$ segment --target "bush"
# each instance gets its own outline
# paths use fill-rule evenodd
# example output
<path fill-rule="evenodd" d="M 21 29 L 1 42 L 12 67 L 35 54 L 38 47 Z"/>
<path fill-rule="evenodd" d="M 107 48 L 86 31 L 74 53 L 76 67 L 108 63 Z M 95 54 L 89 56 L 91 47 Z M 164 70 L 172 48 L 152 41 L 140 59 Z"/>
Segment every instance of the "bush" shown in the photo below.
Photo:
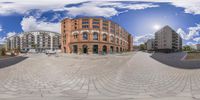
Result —
<path fill-rule="evenodd" d="M 5 48 L 1 48 L 1 55 L 4 56 L 6 55 L 6 51 Z"/>

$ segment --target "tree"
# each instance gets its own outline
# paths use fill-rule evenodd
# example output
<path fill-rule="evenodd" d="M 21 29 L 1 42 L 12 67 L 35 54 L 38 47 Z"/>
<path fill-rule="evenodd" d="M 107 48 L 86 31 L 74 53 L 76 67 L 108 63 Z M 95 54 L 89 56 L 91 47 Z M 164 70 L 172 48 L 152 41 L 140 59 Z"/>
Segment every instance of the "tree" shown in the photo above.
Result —
<path fill-rule="evenodd" d="M 192 48 L 190 46 L 186 45 L 187 46 L 183 46 L 183 51 L 192 51 Z"/>
<path fill-rule="evenodd" d="M 1 48 L 1 55 L 4 56 L 6 55 L 6 51 L 5 48 Z"/>
<path fill-rule="evenodd" d="M 146 50 L 146 45 L 144 44 L 140 44 L 139 49 L 142 50 Z"/>

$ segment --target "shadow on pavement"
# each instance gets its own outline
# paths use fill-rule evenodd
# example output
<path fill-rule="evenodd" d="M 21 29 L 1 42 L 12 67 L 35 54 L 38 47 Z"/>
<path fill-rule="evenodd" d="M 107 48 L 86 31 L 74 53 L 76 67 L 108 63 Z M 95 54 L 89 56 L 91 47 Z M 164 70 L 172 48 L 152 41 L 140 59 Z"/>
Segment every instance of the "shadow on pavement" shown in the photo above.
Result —
<path fill-rule="evenodd" d="M 199 69 L 200 67 L 200 61 L 192 61 L 180 60 L 187 54 L 184 52 L 180 52 L 176 53 L 156 53 L 152 54 L 152 55 L 151 57 L 156 60 L 162 63 L 173 67 L 185 69 Z"/>
<path fill-rule="evenodd" d="M 4 68 L 18 63 L 26 59 L 27 58 L 29 57 L 25 57 L 19 56 L 18 57 L 14 57 L 5 59 L 0 59 L 0 68 Z"/>

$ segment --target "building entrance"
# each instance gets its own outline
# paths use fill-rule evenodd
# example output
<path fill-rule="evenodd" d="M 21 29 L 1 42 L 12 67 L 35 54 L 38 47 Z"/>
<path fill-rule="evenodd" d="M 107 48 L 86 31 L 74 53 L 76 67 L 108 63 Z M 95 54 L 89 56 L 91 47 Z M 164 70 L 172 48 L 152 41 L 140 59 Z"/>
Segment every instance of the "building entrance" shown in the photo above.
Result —
<path fill-rule="evenodd" d="M 77 45 L 73 45 L 73 53 L 78 53 L 78 46 Z"/>
<path fill-rule="evenodd" d="M 98 54 L 98 45 L 93 45 L 93 54 Z"/>
<path fill-rule="evenodd" d="M 113 46 L 110 46 L 110 53 L 113 53 L 114 49 L 113 51 Z"/>
<path fill-rule="evenodd" d="M 105 54 L 107 53 L 107 47 L 104 45 L 102 49 L 102 53 Z"/>
<path fill-rule="evenodd" d="M 83 45 L 83 53 L 86 54 L 88 53 L 88 46 L 87 45 Z"/>

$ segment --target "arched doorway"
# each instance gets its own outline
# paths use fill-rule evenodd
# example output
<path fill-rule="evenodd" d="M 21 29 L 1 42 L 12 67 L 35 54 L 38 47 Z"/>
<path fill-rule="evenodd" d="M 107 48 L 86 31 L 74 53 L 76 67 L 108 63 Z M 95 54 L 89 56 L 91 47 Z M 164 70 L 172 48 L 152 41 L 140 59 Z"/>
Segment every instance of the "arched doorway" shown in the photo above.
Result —
<path fill-rule="evenodd" d="M 73 45 L 73 53 L 78 53 L 78 46 L 77 45 Z"/>
<path fill-rule="evenodd" d="M 102 53 L 105 54 L 107 53 L 107 46 L 104 45 L 102 48 Z"/>
<path fill-rule="evenodd" d="M 93 45 L 93 54 L 98 54 L 98 45 Z"/>
<path fill-rule="evenodd" d="M 83 53 L 86 54 L 88 53 L 88 46 L 87 45 L 83 45 L 82 49 L 83 47 Z"/>
<path fill-rule="evenodd" d="M 116 52 L 118 53 L 119 52 L 119 48 L 117 46 L 116 48 Z"/>
<path fill-rule="evenodd" d="M 112 55 L 113 51 L 114 51 L 113 46 L 110 46 L 110 52 Z"/>

